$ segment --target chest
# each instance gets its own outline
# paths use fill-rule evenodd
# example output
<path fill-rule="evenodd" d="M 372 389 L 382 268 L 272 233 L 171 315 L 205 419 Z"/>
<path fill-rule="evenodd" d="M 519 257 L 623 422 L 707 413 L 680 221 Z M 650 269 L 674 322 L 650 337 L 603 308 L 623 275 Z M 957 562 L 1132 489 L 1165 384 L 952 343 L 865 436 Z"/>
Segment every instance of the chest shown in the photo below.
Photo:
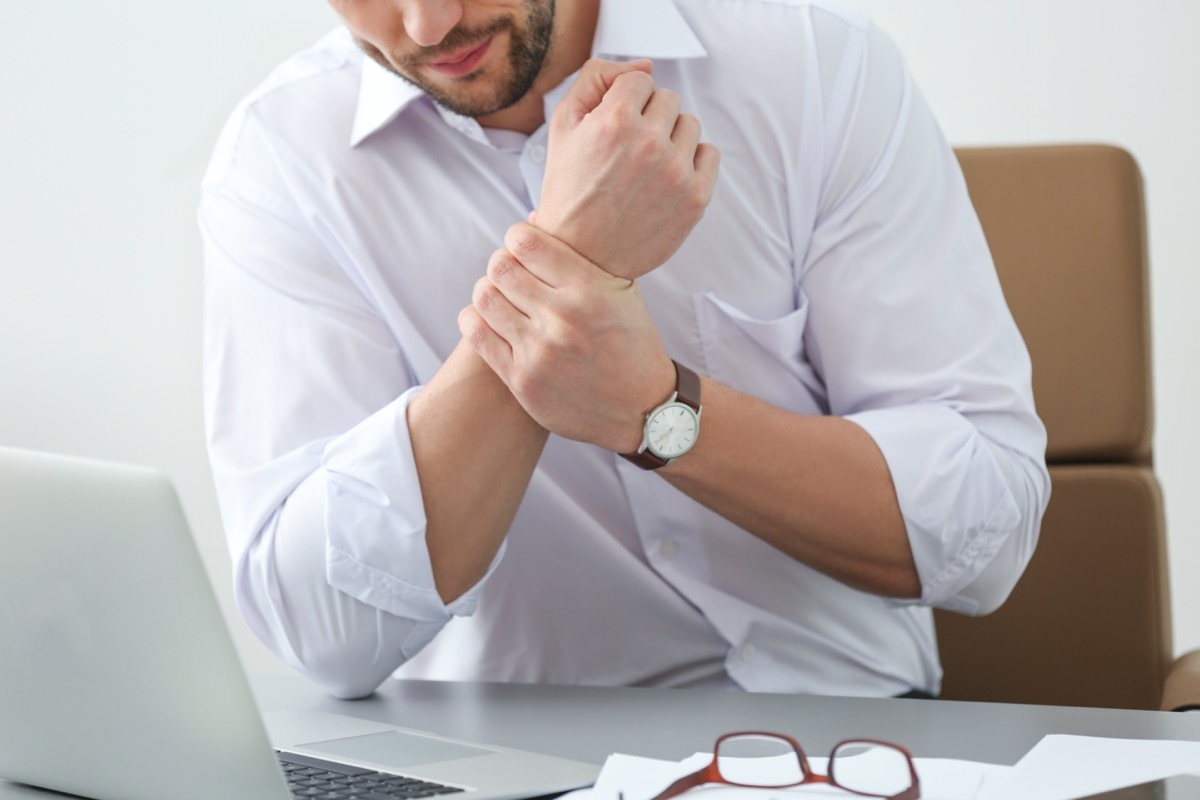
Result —
<path fill-rule="evenodd" d="M 424 381 L 459 341 L 456 316 L 470 302 L 472 289 L 510 224 L 525 219 L 538 204 L 546 154 L 544 128 L 524 142 L 501 148 L 446 126 L 431 109 L 380 132 L 340 180 L 338 203 L 347 211 L 341 236 L 349 265 L 405 351 L 411 351 L 414 375 Z M 799 143 L 778 134 L 778 125 L 767 126 L 745 117 L 724 118 L 714 110 L 707 115 L 724 124 L 705 123 L 705 137 L 722 151 L 721 169 L 711 203 L 693 233 L 667 262 L 639 280 L 647 305 L 670 353 L 704 368 L 705 308 L 715 300 L 753 319 L 770 321 L 790 315 L 801 305 L 796 273 L 807 246 L 805 220 L 816 203 L 796 180 Z M 421 347 L 409 346 L 416 337 Z"/>

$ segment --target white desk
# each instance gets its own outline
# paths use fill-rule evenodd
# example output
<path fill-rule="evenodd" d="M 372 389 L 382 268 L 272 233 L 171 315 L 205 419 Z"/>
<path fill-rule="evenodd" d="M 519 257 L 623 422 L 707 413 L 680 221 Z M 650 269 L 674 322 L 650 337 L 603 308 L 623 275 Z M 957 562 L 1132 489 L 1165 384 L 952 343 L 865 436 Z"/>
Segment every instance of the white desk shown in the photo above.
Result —
<path fill-rule="evenodd" d="M 255 689 L 263 709 L 299 708 L 351 714 L 463 738 L 534 750 L 599 764 L 613 751 L 663 758 L 682 758 L 698 751 L 709 751 L 719 733 L 750 728 L 792 733 L 813 755 L 823 754 L 839 740 L 857 737 L 885 738 L 906 745 L 916 756 L 960 758 L 1012 765 L 1047 733 L 1200 741 L 1200 712 L 1176 713 L 920 700 L 864 699 L 652 689 L 603 688 L 419 681 L 391 681 L 371 698 L 353 702 L 333 701 L 298 677 L 256 679 Z"/>
<path fill-rule="evenodd" d="M 948 757 L 1013 764 L 1047 733 L 1200 741 L 1200 712 L 1176 713 L 915 700 L 861 699 L 649 689 L 625 689 L 391 680 L 370 699 L 348 702 L 331 699 L 298 677 L 257 678 L 253 684 L 263 710 L 297 708 L 355 715 L 467 739 L 528 749 L 599 764 L 613 751 L 663 758 L 679 758 L 710 749 L 719 733 L 749 728 L 790 732 L 814 755 L 826 753 L 837 740 L 856 737 L 882 738 L 904 744 L 918 757 Z M 0 781 L 0 800 L 59 797 L 63 796 Z"/>

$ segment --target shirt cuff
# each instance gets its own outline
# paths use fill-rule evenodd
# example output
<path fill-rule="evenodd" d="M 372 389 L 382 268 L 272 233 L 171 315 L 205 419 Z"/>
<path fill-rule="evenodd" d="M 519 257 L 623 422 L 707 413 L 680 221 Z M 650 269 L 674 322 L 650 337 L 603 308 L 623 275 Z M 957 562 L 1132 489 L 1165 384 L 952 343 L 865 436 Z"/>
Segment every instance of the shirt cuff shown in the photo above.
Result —
<path fill-rule="evenodd" d="M 408 405 L 421 389 L 415 386 L 326 447 L 321 464 L 327 475 L 326 519 L 327 545 L 327 580 L 332 587 L 387 613 L 420 622 L 443 624 L 455 616 L 469 616 L 475 612 L 482 587 L 503 556 L 506 546 L 502 545 L 482 580 L 450 604 L 444 604 L 436 589 L 426 539 L 426 521 L 421 490 L 406 419 Z"/>
<path fill-rule="evenodd" d="M 851 414 L 847 418 L 864 428 L 880 449 L 889 467 L 922 587 L 922 597 L 915 601 L 893 601 L 899 604 L 921 603 L 969 614 L 979 613 L 980 602 L 965 591 L 990 563 L 1015 530 L 1020 530 L 1022 515 L 995 448 L 968 419 L 944 405 L 929 402 Z"/>

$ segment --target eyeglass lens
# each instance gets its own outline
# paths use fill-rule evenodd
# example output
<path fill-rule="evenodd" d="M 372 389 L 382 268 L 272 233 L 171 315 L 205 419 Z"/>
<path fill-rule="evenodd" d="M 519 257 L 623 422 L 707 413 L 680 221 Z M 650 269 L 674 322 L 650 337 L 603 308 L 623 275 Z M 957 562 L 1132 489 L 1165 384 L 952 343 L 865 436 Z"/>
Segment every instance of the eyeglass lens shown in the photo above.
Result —
<path fill-rule="evenodd" d="M 782 787 L 794 785 L 802 781 L 804 777 L 798 754 L 791 743 L 787 740 L 771 736 L 755 734 L 748 734 L 723 739 L 719 744 L 716 754 L 717 768 L 723 778 L 728 782 L 761 787 Z"/>
<path fill-rule="evenodd" d="M 761 734 L 747 734 L 722 740 L 716 753 L 717 767 L 722 777 L 728 782 L 768 788 L 779 788 L 800 783 L 804 778 L 799 756 L 789 740 Z M 889 797 L 905 792 L 911 787 L 912 779 L 908 758 L 900 749 L 884 744 L 856 741 L 843 743 L 836 748 L 828 763 L 828 774 L 832 782 L 846 790 L 872 796 Z"/>
<path fill-rule="evenodd" d="M 835 750 L 829 762 L 829 772 L 831 780 L 838 785 L 851 791 L 885 797 L 891 797 L 909 789 L 913 783 L 909 759 L 903 752 L 892 746 L 866 742 L 845 742 Z"/>

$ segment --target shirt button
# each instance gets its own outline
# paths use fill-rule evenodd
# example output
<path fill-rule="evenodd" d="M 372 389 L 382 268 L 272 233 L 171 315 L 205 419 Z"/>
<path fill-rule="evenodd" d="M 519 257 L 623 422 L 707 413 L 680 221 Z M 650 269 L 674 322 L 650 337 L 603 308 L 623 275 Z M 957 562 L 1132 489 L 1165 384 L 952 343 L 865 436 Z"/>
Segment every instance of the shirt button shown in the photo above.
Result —
<path fill-rule="evenodd" d="M 740 649 L 740 657 L 743 662 L 748 663 L 755 659 L 757 652 L 755 647 L 751 644 L 745 644 Z"/>
<path fill-rule="evenodd" d="M 535 164 L 541 164 L 545 161 L 547 153 L 545 145 L 540 144 L 532 144 L 528 150 L 528 156 Z"/>
<path fill-rule="evenodd" d="M 659 557 L 665 561 L 673 559 L 678 553 L 680 548 L 678 543 L 674 540 L 668 539 L 660 543 L 657 549 Z"/>

